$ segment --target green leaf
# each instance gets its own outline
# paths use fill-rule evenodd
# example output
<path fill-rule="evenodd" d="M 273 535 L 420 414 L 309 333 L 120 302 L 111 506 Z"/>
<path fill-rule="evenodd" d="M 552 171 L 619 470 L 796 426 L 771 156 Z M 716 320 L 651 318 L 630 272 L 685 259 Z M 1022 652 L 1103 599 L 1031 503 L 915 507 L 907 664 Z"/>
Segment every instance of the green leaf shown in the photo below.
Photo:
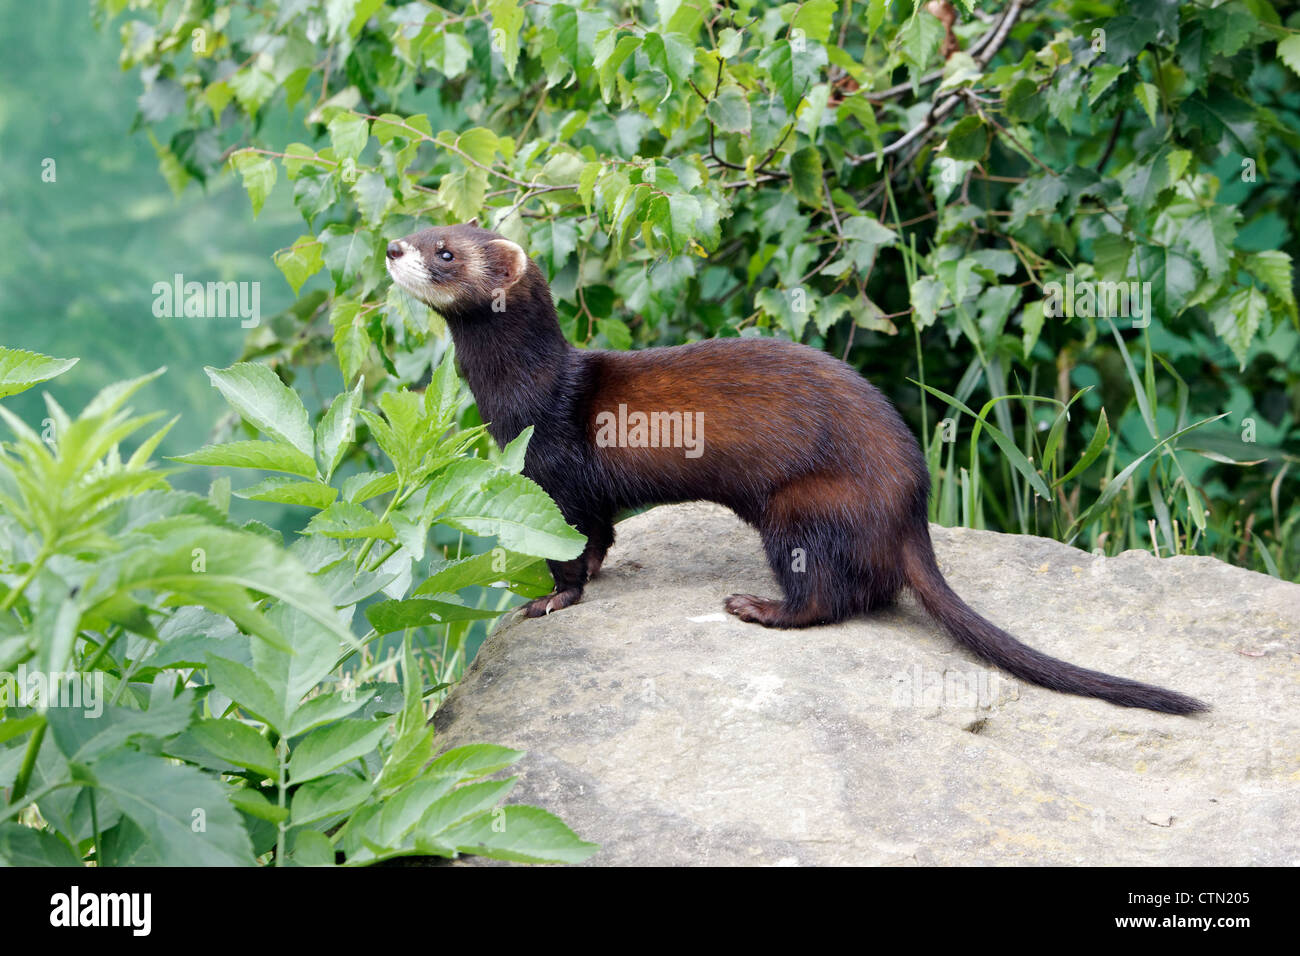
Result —
<path fill-rule="evenodd" d="M 926 69 L 938 51 L 945 34 L 944 27 L 937 17 L 924 10 L 923 5 L 917 4 L 909 20 L 898 33 L 897 41 L 904 60 L 909 65 L 909 71 L 915 80 L 919 73 Z"/>
<path fill-rule="evenodd" d="M 686 247 L 693 235 L 701 214 L 701 205 L 695 197 L 680 193 L 674 193 L 667 196 L 658 196 L 653 199 L 648 209 L 649 217 L 655 224 L 668 242 L 670 248 L 674 254 L 680 254 Z"/>
<path fill-rule="evenodd" d="M 582 841 L 571 829 L 555 816 L 539 808 L 521 805 L 509 805 L 501 808 L 498 815 L 484 814 L 437 836 L 439 842 L 452 844 L 459 852 L 515 862 L 536 863 L 580 863 L 600 849 L 598 845 Z"/>
<path fill-rule="evenodd" d="M 251 627 L 268 641 L 277 642 L 275 631 L 248 604 L 248 590 L 266 594 L 304 613 L 343 644 L 355 644 L 354 636 L 344 628 L 318 583 L 292 555 L 261 535 L 243 530 L 178 523 L 150 536 L 148 544 L 133 547 L 111 558 L 111 566 L 103 569 L 104 580 L 113 582 L 116 594 L 138 588 L 174 592 L 173 602 L 203 605 L 228 615 L 237 615 L 240 627 Z"/>
<path fill-rule="evenodd" d="M 706 112 L 709 118 L 720 131 L 736 133 L 749 131 L 752 121 L 749 103 L 743 88 L 736 86 L 725 86 L 719 92 L 707 105 Z"/>
<path fill-rule="evenodd" d="M 501 54 L 509 76 L 513 79 L 520 51 L 519 32 L 524 22 L 525 16 L 519 0 L 488 0 L 487 9 L 491 17 L 491 40 L 493 52 Z"/>
<path fill-rule="evenodd" d="M 1221 299 L 1211 311 L 1216 332 L 1230 347 L 1240 366 L 1244 370 L 1250 345 L 1254 339 L 1267 312 L 1267 299 L 1258 288 L 1252 286 L 1238 291 L 1226 301 Z"/>
<path fill-rule="evenodd" d="M 339 158 L 357 160 L 367 144 L 370 134 L 369 121 L 363 117 L 350 112 L 340 112 L 331 119 L 327 125 L 332 147 Z"/>
<path fill-rule="evenodd" d="M 518 474 L 523 470 L 526 460 L 526 452 L 534 431 L 534 426 L 528 425 L 502 450 L 500 466 L 507 471 Z"/>
<path fill-rule="evenodd" d="M 1022 338 L 1022 351 L 1027 362 L 1039 338 L 1045 321 L 1044 303 L 1040 298 L 1027 302 L 1021 314 Z"/>
<path fill-rule="evenodd" d="M 932 276 L 924 276 L 913 282 L 910 288 L 910 300 L 914 309 L 913 320 L 918 330 L 924 330 L 934 323 L 938 310 L 944 303 L 947 293 L 944 284 L 938 279 Z"/>
<path fill-rule="evenodd" d="M 1169 174 L 1170 182 L 1175 183 L 1182 178 L 1193 157 L 1189 150 L 1181 149 L 1171 150 L 1168 156 Z"/>
<path fill-rule="evenodd" d="M 357 378 L 368 352 L 370 340 L 360 313 L 360 304 L 356 299 L 348 298 L 340 299 L 336 298 L 330 312 L 330 320 L 333 331 L 332 339 L 345 385 Z"/>
<path fill-rule="evenodd" d="M 828 41 L 834 15 L 837 9 L 836 0 L 804 0 L 790 19 L 791 30 L 802 30 L 807 37 L 823 44 Z"/>
<path fill-rule="evenodd" d="M 473 57 L 473 49 L 464 34 L 441 29 L 431 37 L 424 49 L 425 65 L 437 70 L 449 79 L 454 79 L 463 74 Z"/>
<path fill-rule="evenodd" d="M 42 867 L 46 866 L 79 867 L 83 865 L 82 860 L 62 837 L 55 833 L 17 824 L 0 824 L 0 864 L 11 867 Z"/>
<path fill-rule="evenodd" d="M 1068 194 L 1068 187 L 1061 177 L 1042 175 L 1029 178 L 1013 192 L 1011 225 L 1014 229 L 1022 227 L 1030 214 L 1053 211 L 1064 197 Z"/>
<path fill-rule="evenodd" d="M 273 437 L 283 439 L 309 459 L 314 456 L 314 446 L 306 409 L 296 393 L 282 382 L 272 370 L 264 365 L 253 363 L 240 363 L 223 370 L 205 366 L 205 372 L 227 401 L 243 418 L 260 431 Z"/>
<path fill-rule="evenodd" d="M 489 619 L 500 616 L 497 610 L 475 608 L 427 598 L 413 598 L 404 600 L 392 600 L 376 603 L 366 608 L 366 617 L 377 634 L 386 634 L 404 630 L 408 628 L 424 627 L 444 622 Z"/>
<path fill-rule="evenodd" d="M 232 155 L 231 162 L 234 167 L 241 175 L 244 187 L 249 196 L 255 218 L 260 212 L 277 179 L 277 169 L 271 158 L 249 151 L 241 151 Z"/>
<path fill-rule="evenodd" d="M 312 478 L 318 476 L 315 462 L 290 444 L 280 441 L 261 441 L 249 440 L 207 446 L 185 455 L 175 456 L 170 459 L 185 464 L 270 470 Z"/>
<path fill-rule="evenodd" d="M 1159 90 L 1153 83 L 1141 82 L 1135 86 L 1135 96 L 1147 115 L 1152 126 L 1157 125 L 1157 118 L 1159 106 Z"/>
<path fill-rule="evenodd" d="M 793 114 L 804 94 L 816 80 L 822 67 L 827 61 L 826 50 L 820 45 L 815 43 L 798 52 L 794 51 L 789 40 L 783 39 L 768 46 L 759 57 L 759 65 L 769 71 L 771 80 L 782 99 L 787 113 Z"/>
<path fill-rule="evenodd" d="M 318 481 L 299 481 L 279 476 L 268 478 L 250 487 L 232 492 L 236 496 L 243 499 L 302 506 L 320 509 L 328 507 L 337 497 L 337 489 Z"/>
<path fill-rule="evenodd" d="M 1186 241 L 1205 268 L 1210 278 L 1217 280 L 1222 278 L 1227 272 L 1232 252 L 1231 248 L 1237 233 L 1235 223 L 1236 211 L 1232 208 L 1219 205 L 1198 209 L 1179 224 L 1179 233 Z"/>
<path fill-rule="evenodd" d="M 1277 57 L 1296 74 L 1300 77 L 1300 33 L 1291 33 L 1282 40 L 1278 42 L 1276 50 Z"/>
<path fill-rule="evenodd" d="M 306 280 L 324 267 L 322 242 L 311 236 L 303 236 L 287 249 L 276 252 L 272 258 L 297 296 Z"/>
<path fill-rule="evenodd" d="M 325 470 L 325 480 L 329 481 L 355 439 L 355 417 L 360 406 L 363 382 L 359 380 L 352 390 L 338 394 L 317 425 L 315 435 L 316 447 L 320 462 Z"/>
<path fill-rule="evenodd" d="M 504 547 L 524 553 L 556 560 L 566 560 L 580 555 L 586 538 L 567 524 L 552 500 L 540 487 L 526 477 L 502 472 L 488 475 L 483 468 L 487 463 L 470 460 L 453 463 L 430 485 L 426 512 L 430 518 L 471 534 L 483 536 L 497 535 Z"/>
<path fill-rule="evenodd" d="M 226 80 L 236 99 L 240 105 L 250 117 L 255 115 L 275 91 L 276 83 L 272 75 L 263 70 L 254 68 L 241 70 Z"/>
<path fill-rule="evenodd" d="M 212 655 L 207 662 L 208 674 L 217 690 L 259 719 L 278 731 L 283 730 L 288 724 L 282 703 L 269 685 L 245 664 Z"/>
<path fill-rule="evenodd" d="M 133 821 L 138 832 L 130 845 L 130 863 L 175 866 L 238 866 L 254 864 L 251 843 L 239 815 L 226 798 L 226 787 L 211 775 L 189 766 L 176 766 L 165 759 L 127 749 L 112 751 L 94 762 L 84 771 L 98 791 L 107 796 L 123 815 Z M 122 864 L 122 844 L 106 843 L 102 865 L 111 866 Z"/>
<path fill-rule="evenodd" d="M 276 778 L 278 774 L 278 762 L 273 749 L 267 739 L 251 726 L 230 718 L 220 719 L 201 719 L 190 726 L 190 734 L 215 756 L 230 763 L 258 772 L 269 778 Z"/>
<path fill-rule="evenodd" d="M 973 447 L 981 430 L 987 429 L 995 443 L 1011 465 L 1026 479 L 1038 496 L 1050 500 L 1051 492 L 1037 471 L 1015 444 L 1013 440 L 987 420 L 988 412 L 995 402 L 1020 396 L 1002 396 L 997 399 L 990 400 L 978 415 L 954 397 L 929 385 L 908 379 L 914 384 L 933 394 L 971 417 L 975 422 L 971 440 Z"/>
<path fill-rule="evenodd" d="M 428 773 L 442 776 L 449 776 L 461 783 L 494 773 L 511 766 L 524 756 L 525 752 L 491 744 L 472 744 L 451 749 L 443 753 L 428 766 Z"/>
<path fill-rule="evenodd" d="M 387 723 L 383 721 L 352 719 L 345 719 L 313 731 L 293 748 L 289 763 L 289 774 L 291 782 L 298 784 L 320 777 L 339 767 L 363 756 L 374 750 L 387 731 Z"/>
<path fill-rule="evenodd" d="M 544 562 L 534 557 L 500 549 L 489 551 L 452 561 L 434 570 L 430 577 L 412 592 L 413 596 L 432 595 L 457 592 L 467 587 L 484 587 L 504 583 L 526 596 L 534 592 L 540 594 L 550 590 L 552 582 L 549 570 Z"/>
<path fill-rule="evenodd" d="M 1110 430 L 1104 406 L 1100 412 L 1099 419 L 1092 438 L 1081 457 L 1071 469 L 1053 483 L 1053 488 L 1058 487 L 1085 471 L 1100 455 L 1106 448 L 1109 440 Z"/>
<path fill-rule="evenodd" d="M 1093 262 L 1099 277 L 1113 281 L 1126 281 L 1129 274 L 1129 262 L 1132 256 L 1133 242 L 1119 235 L 1102 235 L 1093 241 Z"/>
<path fill-rule="evenodd" d="M 1293 318 L 1296 314 L 1296 300 L 1294 292 L 1292 262 L 1290 255 L 1282 250 L 1266 250 L 1249 255 L 1245 262 L 1246 269 L 1288 306 Z"/>
<path fill-rule="evenodd" d="M 1131 463 L 1107 483 L 1095 502 L 1074 520 L 1067 532 L 1067 542 L 1072 541 L 1077 534 L 1078 529 L 1088 526 L 1125 487 L 1135 471 L 1153 454 L 1166 445 L 1175 441 L 1183 435 L 1203 426 L 1224 418 L 1228 413 L 1223 414 L 1199 421 L 1157 441 L 1154 446 Z"/>
<path fill-rule="evenodd" d="M 297 788 L 293 793 L 291 805 L 291 817 L 294 826 L 303 826 L 321 822 L 335 816 L 351 812 L 368 798 L 372 789 L 370 782 L 346 773 L 338 773 L 318 777 Z"/>
<path fill-rule="evenodd" d="M 393 539 L 394 533 L 392 525 L 361 505 L 350 501 L 336 501 L 312 518 L 306 530 L 307 534 L 320 534 L 327 537 L 345 539 L 366 538 Z"/>
<path fill-rule="evenodd" d="M 379 225 L 388 211 L 395 201 L 392 190 L 382 172 L 365 172 L 358 176 L 352 186 L 352 193 L 364 221 L 371 226 Z"/>
<path fill-rule="evenodd" d="M 245 787 L 229 791 L 230 802 L 238 810 L 256 818 L 274 824 L 278 824 L 288 818 L 288 810 L 272 803 L 259 791 Z"/>
<path fill-rule="evenodd" d="M 336 863 L 336 850 L 329 837 L 318 831 L 307 829 L 299 829 L 294 831 L 291 838 L 289 858 L 294 866 L 303 867 L 333 867 Z"/>
<path fill-rule="evenodd" d="M 4 398 L 21 392 L 37 384 L 51 379 L 67 370 L 77 363 L 78 359 L 61 359 L 19 349 L 0 347 L 0 398 Z"/>
<path fill-rule="evenodd" d="M 817 147 L 809 146 L 796 151 L 790 158 L 790 173 L 795 192 L 801 201 L 815 208 L 821 208 L 823 201 L 823 170 L 821 154 Z"/>
<path fill-rule="evenodd" d="M 1127 69 L 1126 65 L 1100 64 L 1094 68 L 1089 88 L 1089 106 L 1094 105 L 1101 97 Z"/>
<path fill-rule="evenodd" d="M 326 723 L 354 714 L 357 710 L 373 697 L 375 693 L 374 689 L 364 690 L 353 689 L 349 691 L 343 691 L 313 696 L 302 702 L 293 715 L 287 734 L 291 736 L 298 736 Z"/>
<path fill-rule="evenodd" d="M 642 39 L 642 48 L 651 67 L 663 73 L 668 79 L 673 90 L 682 88 L 690 77 L 694 63 L 694 45 L 680 34 L 649 32 Z"/>
<path fill-rule="evenodd" d="M 477 168 L 470 168 L 465 170 L 446 174 L 440 180 L 438 192 L 439 199 L 453 214 L 457 219 L 464 220 L 473 218 L 482 210 L 487 190 L 487 172 Z"/>
<path fill-rule="evenodd" d="M 966 116 L 959 121 L 948 134 L 945 153 L 954 160 L 981 160 L 988 148 L 989 136 L 987 128 L 978 116 Z"/>
<path fill-rule="evenodd" d="M 447 838 L 444 833 L 467 819 L 490 809 L 504 799 L 514 787 L 515 777 L 500 781 L 488 781 L 466 784 L 435 800 L 427 807 L 416 823 L 416 846 L 454 846 L 458 835 Z"/>
<path fill-rule="evenodd" d="M 1008 117 L 1018 123 L 1031 123 L 1040 116 L 1044 107 L 1043 97 L 1038 88 L 1038 84 L 1032 78 L 1022 77 L 1012 87 L 1006 95 L 1005 106 Z"/>

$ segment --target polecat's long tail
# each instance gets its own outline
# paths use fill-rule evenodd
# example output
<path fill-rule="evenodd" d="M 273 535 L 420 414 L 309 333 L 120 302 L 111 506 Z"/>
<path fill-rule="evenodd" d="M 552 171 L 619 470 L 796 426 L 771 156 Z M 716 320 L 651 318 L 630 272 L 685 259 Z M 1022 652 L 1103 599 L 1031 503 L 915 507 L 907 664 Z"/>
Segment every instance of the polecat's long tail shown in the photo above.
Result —
<path fill-rule="evenodd" d="M 1022 643 L 975 612 L 948 585 L 937 566 L 927 532 L 907 538 L 903 551 L 906 580 L 924 607 L 953 637 L 986 661 L 1023 680 L 1058 691 L 1102 699 L 1121 706 L 1136 707 L 1174 714 L 1189 714 L 1209 710 L 1209 705 L 1194 698 L 1155 686 L 1083 668 L 1044 654 Z"/>

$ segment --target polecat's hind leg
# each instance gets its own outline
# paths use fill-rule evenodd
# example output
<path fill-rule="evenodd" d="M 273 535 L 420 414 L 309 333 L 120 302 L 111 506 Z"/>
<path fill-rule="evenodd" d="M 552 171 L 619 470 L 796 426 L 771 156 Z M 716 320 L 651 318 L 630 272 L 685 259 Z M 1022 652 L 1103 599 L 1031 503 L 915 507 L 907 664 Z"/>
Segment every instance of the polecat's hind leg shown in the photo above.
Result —
<path fill-rule="evenodd" d="M 823 612 L 816 606 L 807 606 L 801 609 L 794 608 L 786 601 L 759 597 L 751 594 L 732 594 L 724 602 L 724 608 L 743 621 L 761 624 L 768 627 L 781 628 L 800 628 L 828 622 Z"/>
<path fill-rule="evenodd" d="M 858 590 L 851 578 L 858 564 L 852 553 L 850 535 L 832 519 L 799 517 L 799 505 L 807 503 L 790 500 L 804 490 L 792 488 L 774 497 L 760 526 L 768 561 L 784 592 L 784 600 L 763 598 L 748 594 L 733 594 L 724 601 L 725 609 L 742 620 L 778 628 L 797 628 L 836 622 L 860 610 Z M 782 522 L 787 517 L 795 520 L 791 525 Z"/>
<path fill-rule="evenodd" d="M 606 521 L 592 529 L 588 536 L 588 543 L 583 555 L 586 562 L 588 580 L 594 579 L 598 574 L 609 549 L 614 541 L 614 529 L 612 521 Z"/>

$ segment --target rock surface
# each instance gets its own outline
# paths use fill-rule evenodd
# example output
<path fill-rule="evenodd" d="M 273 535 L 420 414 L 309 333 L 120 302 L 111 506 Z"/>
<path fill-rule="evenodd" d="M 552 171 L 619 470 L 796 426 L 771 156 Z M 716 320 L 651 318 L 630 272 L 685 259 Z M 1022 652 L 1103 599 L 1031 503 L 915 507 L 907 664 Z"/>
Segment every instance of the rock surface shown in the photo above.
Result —
<path fill-rule="evenodd" d="M 531 802 L 557 813 L 583 837 L 603 845 L 590 864 L 805 864 L 1300 865 L 1300 587 L 1201 557 L 1156 558 L 1142 551 L 1101 559 L 1048 539 L 934 527 L 942 571 L 972 606 L 1028 643 L 1072 662 L 1180 690 L 1211 702 L 1211 713 L 1193 718 L 1168 716 L 1049 691 L 1003 676 L 955 645 L 907 595 L 894 610 L 843 624 L 794 632 L 768 630 L 721 613 L 722 600 L 733 591 L 778 596 L 756 534 L 723 508 L 693 504 L 656 509 L 621 523 L 609 561 L 580 604 L 543 619 L 510 619 L 497 629 L 435 719 L 443 748 L 485 740 L 526 750 L 512 802 Z"/>

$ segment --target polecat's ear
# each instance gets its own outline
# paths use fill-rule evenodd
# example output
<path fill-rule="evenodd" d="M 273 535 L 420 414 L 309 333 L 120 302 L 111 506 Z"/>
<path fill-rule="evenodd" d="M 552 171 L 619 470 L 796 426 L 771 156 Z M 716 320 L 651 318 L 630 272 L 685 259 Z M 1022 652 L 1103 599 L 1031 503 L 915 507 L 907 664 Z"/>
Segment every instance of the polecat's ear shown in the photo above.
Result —
<path fill-rule="evenodd" d="M 494 281 L 498 282 L 501 288 L 509 288 L 521 279 L 525 273 L 528 263 L 528 256 L 518 244 L 506 239 L 493 239 L 486 244 L 488 267 L 493 275 Z"/>

